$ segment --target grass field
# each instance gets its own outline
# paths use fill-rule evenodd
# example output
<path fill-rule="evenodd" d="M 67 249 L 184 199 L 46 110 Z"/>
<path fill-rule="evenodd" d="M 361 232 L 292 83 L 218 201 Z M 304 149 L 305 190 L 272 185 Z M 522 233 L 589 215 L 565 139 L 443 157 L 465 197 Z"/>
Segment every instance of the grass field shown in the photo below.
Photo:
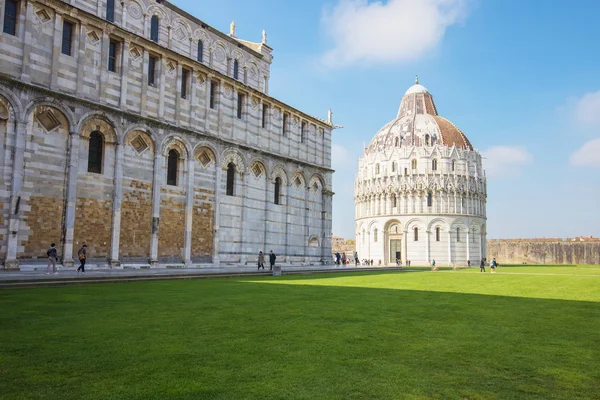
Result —
<path fill-rule="evenodd" d="M 391 272 L 153 282 L 0 290 L 0 399 L 462 399 L 600 399 L 600 266 L 500 266 L 497 274 L 479 273 L 478 268 L 433 272 Z"/>

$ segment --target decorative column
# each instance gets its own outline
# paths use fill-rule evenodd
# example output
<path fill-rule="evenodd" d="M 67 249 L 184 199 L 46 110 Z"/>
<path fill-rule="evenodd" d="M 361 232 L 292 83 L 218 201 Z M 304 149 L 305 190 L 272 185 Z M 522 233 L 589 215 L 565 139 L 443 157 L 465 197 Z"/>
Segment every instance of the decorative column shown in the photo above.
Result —
<path fill-rule="evenodd" d="M 26 1 L 26 15 L 24 27 L 24 31 L 22 35 L 19 36 L 23 38 L 23 53 L 21 69 L 21 82 L 30 82 L 29 70 L 30 72 L 30 60 L 31 46 L 33 42 L 32 33 L 33 30 L 34 12 L 32 1 Z"/>
<path fill-rule="evenodd" d="M 408 230 L 405 230 L 404 233 L 404 238 L 403 242 L 404 246 L 403 253 L 403 263 L 406 267 L 407 264 L 408 258 L 408 239 L 409 235 L 408 234 Z"/>
<path fill-rule="evenodd" d="M 122 12 L 121 26 L 123 29 L 127 29 L 127 8 L 124 1 L 121 1 L 120 4 L 121 4 Z"/>
<path fill-rule="evenodd" d="M 129 71 L 129 51 L 130 41 L 123 41 L 123 48 L 121 60 L 121 80 L 120 103 L 120 108 L 125 109 L 127 108 L 127 94 Z M 146 81 L 142 81 L 142 87 L 147 87 L 147 78 Z"/>
<path fill-rule="evenodd" d="M 209 132 L 210 109 L 211 111 L 210 104 L 210 98 L 212 83 L 213 76 L 212 74 L 208 74 L 206 78 L 205 87 L 205 116 L 204 125 L 205 133 Z M 217 170 L 221 167 L 217 166 Z"/>
<path fill-rule="evenodd" d="M 142 77 L 141 87 L 140 108 L 140 113 L 143 117 L 147 116 L 147 109 L 146 105 L 147 101 L 148 81 L 149 56 L 150 57 L 148 50 L 144 49 L 143 50 Z"/>
<path fill-rule="evenodd" d="M 468 228 L 467 231 L 466 239 L 467 241 L 467 260 L 470 260 L 470 241 L 471 243 L 470 236 L 470 228 Z"/>
<path fill-rule="evenodd" d="M 180 114 L 181 106 L 183 99 L 180 90 L 182 86 L 183 75 L 183 65 L 180 63 L 178 63 L 176 69 L 176 81 L 175 100 L 175 104 L 174 117 L 176 122 L 179 123 L 181 119 Z"/>
<path fill-rule="evenodd" d="M 61 54 L 62 42 L 62 31 L 63 19 L 62 15 L 55 11 L 55 20 L 53 41 L 52 54 L 51 74 L 50 89 L 57 89 L 58 83 L 57 84 L 58 77 L 59 59 Z"/>
<path fill-rule="evenodd" d="M 69 136 L 68 169 L 67 188 L 66 192 L 65 229 L 63 248 L 63 267 L 73 267 L 74 263 L 73 256 L 73 248 L 75 213 L 77 197 L 78 164 L 79 158 L 79 147 L 80 137 L 78 132 L 71 132 Z"/>
<path fill-rule="evenodd" d="M 186 194 L 185 217 L 184 249 L 184 264 L 189 265 L 192 263 L 191 258 L 192 232 L 194 197 L 194 167 L 195 161 L 193 156 L 188 157 L 187 174 Z"/>
<path fill-rule="evenodd" d="M 77 72 L 76 91 L 78 96 L 83 97 L 83 76 L 85 72 L 85 55 L 87 39 L 87 28 L 82 22 L 80 26 L 79 46 L 78 50 L 77 67 Z"/>
<path fill-rule="evenodd" d="M 9 234 L 7 242 L 7 250 L 6 259 L 4 265 L 6 269 L 19 269 L 19 263 L 17 259 L 18 235 L 20 224 L 20 218 L 21 198 L 24 175 L 24 157 L 27 129 L 27 122 L 17 122 L 15 128 L 15 147 L 13 157 L 13 164 L 10 207 L 9 213 Z"/>
<path fill-rule="evenodd" d="M 242 195 L 241 208 L 242 206 L 241 215 L 241 220 L 240 225 L 241 229 L 240 248 L 240 253 L 241 257 L 240 260 L 242 267 L 247 263 L 246 244 L 245 237 L 247 237 L 245 230 L 247 223 L 247 207 L 246 200 L 248 197 L 248 184 L 247 186 L 248 174 L 244 171 L 240 171 L 240 174 L 242 182 Z"/>
<path fill-rule="evenodd" d="M 220 199 L 221 195 L 220 190 L 220 186 L 222 170 L 221 166 L 218 165 L 215 159 L 215 182 L 214 195 L 213 218 L 213 240 L 212 257 L 212 261 L 213 265 L 217 266 L 220 264 L 219 255 L 220 213 Z"/>
<path fill-rule="evenodd" d="M 195 125 L 196 95 L 197 78 L 196 71 L 192 70 L 190 71 L 190 75 L 189 102 L 189 125 L 193 126 Z"/>
<path fill-rule="evenodd" d="M 99 97 L 102 102 L 106 102 L 106 96 L 107 98 L 106 90 L 108 83 L 109 78 L 108 69 L 108 57 L 110 41 L 109 34 L 108 30 L 103 30 L 102 37 L 101 47 L 100 62 L 100 72 L 99 77 L 100 81 L 99 88 Z"/>
<path fill-rule="evenodd" d="M 164 119 L 165 109 L 164 103 L 165 101 L 165 97 L 166 75 L 166 58 L 162 57 L 159 62 L 160 70 L 158 74 L 159 80 L 158 78 L 159 90 L 159 105 L 158 109 L 159 119 Z"/>
<path fill-rule="evenodd" d="M 159 263 L 158 255 L 159 235 L 160 209 L 160 202 L 162 182 L 162 172 L 163 156 L 161 152 L 157 150 L 155 153 L 154 166 L 153 188 L 152 205 L 152 218 L 151 241 L 150 258 L 149 262 L 151 267 L 158 267 Z"/>
<path fill-rule="evenodd" d="M 430 263 L 431 261 L 430 248 L 430 232 L 428 229 L 425 231 L 426 245 L 426 253 L 427 263 Z"/>
<path fill-rule="evenodd" d="M 309 228 L 309 210 L 308 199 L 310 192 L 310 186 L 306 186 L 304 192 L 304 263 L 306 264 L 308 260 L 308 247 L 309 233 L 310 235 Z"/>
<path fill-rule="evenodd" d="M 451 228 L 448 228 L 448 265 L 451 266 L 452 264 L 451 244 Z"/>
<path fill-rule="evenodd" d="M 119 256 L 120 238 L 121 211 L 122 201 L 123 160 L 124 158 L 124 145 L 120 143 L 116 143 L 116 152 L 114 172 L 113 206 L 112 215 L 111 248 L 110 246 L 109 266 L 116 267 L 120 266 Z"/>

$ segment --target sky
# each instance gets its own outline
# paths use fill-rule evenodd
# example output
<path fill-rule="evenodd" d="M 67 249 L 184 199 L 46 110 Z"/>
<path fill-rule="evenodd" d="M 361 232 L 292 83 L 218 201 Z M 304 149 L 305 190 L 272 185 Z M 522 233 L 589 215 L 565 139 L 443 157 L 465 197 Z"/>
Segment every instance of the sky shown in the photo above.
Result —
<path fill-rule="evenodd" d="M 376 1 L 359 0 L 303 1 L 261 0 L 173 0 L 174 4 L 196 16 L 213 27 L 227 33 L 232 20 L 236 21 L 236 37 L 259 43 L 264 28 L 274 55 L 269 85 L 270 95 L 311 115 L 326 119 L 328 109 L 332 108 L 334 123 L 344 127 L 333 132 L 332 149 L 333 185 L 333 235 L 354 239 L 354 180 L 359 158 L 377 131 L 396 116 L 402 95 L 413 83 L 416 75 L 433 96 L 439 113 L 459 127 L 483 156 L 488 182 L 487 217 L 488 238 L 507 238 L 600 236 L 600 49 L 598 45 L 600 2 L 593 0 L 562 1 L 554 0 L 398 0 Z"/>

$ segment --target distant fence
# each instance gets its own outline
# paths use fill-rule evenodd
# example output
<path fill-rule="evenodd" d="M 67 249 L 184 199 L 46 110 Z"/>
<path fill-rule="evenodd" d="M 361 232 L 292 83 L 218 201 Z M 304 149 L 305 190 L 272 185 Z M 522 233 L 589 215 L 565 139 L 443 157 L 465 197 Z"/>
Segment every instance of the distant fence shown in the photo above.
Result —
<path fill-rule="evenodd" d="M 501 264 L 520 264 L 524 263 L 531 264 L 600 264 L 600 241 L 596 240 L 580 241 L 576 239 L 493 239 L 487 241 L 487 254 L 488 260 L 495 258 Z"/>

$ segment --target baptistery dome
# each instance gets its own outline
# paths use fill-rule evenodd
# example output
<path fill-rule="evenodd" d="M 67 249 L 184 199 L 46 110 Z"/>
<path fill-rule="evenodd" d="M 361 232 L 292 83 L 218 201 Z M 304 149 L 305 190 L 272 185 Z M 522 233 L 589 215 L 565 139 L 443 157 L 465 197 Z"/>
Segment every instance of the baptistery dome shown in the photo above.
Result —
<path fill-rule="evenodd" d="M 481 157 L 464 133 L 453 123 L 439 115 L 432 95 L 418 80 L 403 95 L 396 118 L 382 127 L 375 135 L 359 160 L 359 166 L 355 184 L 356 228 L 356 241 L 359 258 L 371 260 L 377 265 L 387 265 L 410 261 L 412 265 L 428 265 L 435 259 L 439 264 L 456 265 L 478 264 L 481 259 L 485 257 L 486 183 Z"/>
<path fill-rule="evenodd" d="M 379 151 L 394 146 L 427 146 L 437 144 L 472 150 L 472 146 L 465 134 L 452 123 L 439 115 L 432 96 L 425 87 L 417 82 L 406 91 L 401 101 L 397 117 L 381 128 L 373 138 L 368 148 L 368 152 Z"/>

